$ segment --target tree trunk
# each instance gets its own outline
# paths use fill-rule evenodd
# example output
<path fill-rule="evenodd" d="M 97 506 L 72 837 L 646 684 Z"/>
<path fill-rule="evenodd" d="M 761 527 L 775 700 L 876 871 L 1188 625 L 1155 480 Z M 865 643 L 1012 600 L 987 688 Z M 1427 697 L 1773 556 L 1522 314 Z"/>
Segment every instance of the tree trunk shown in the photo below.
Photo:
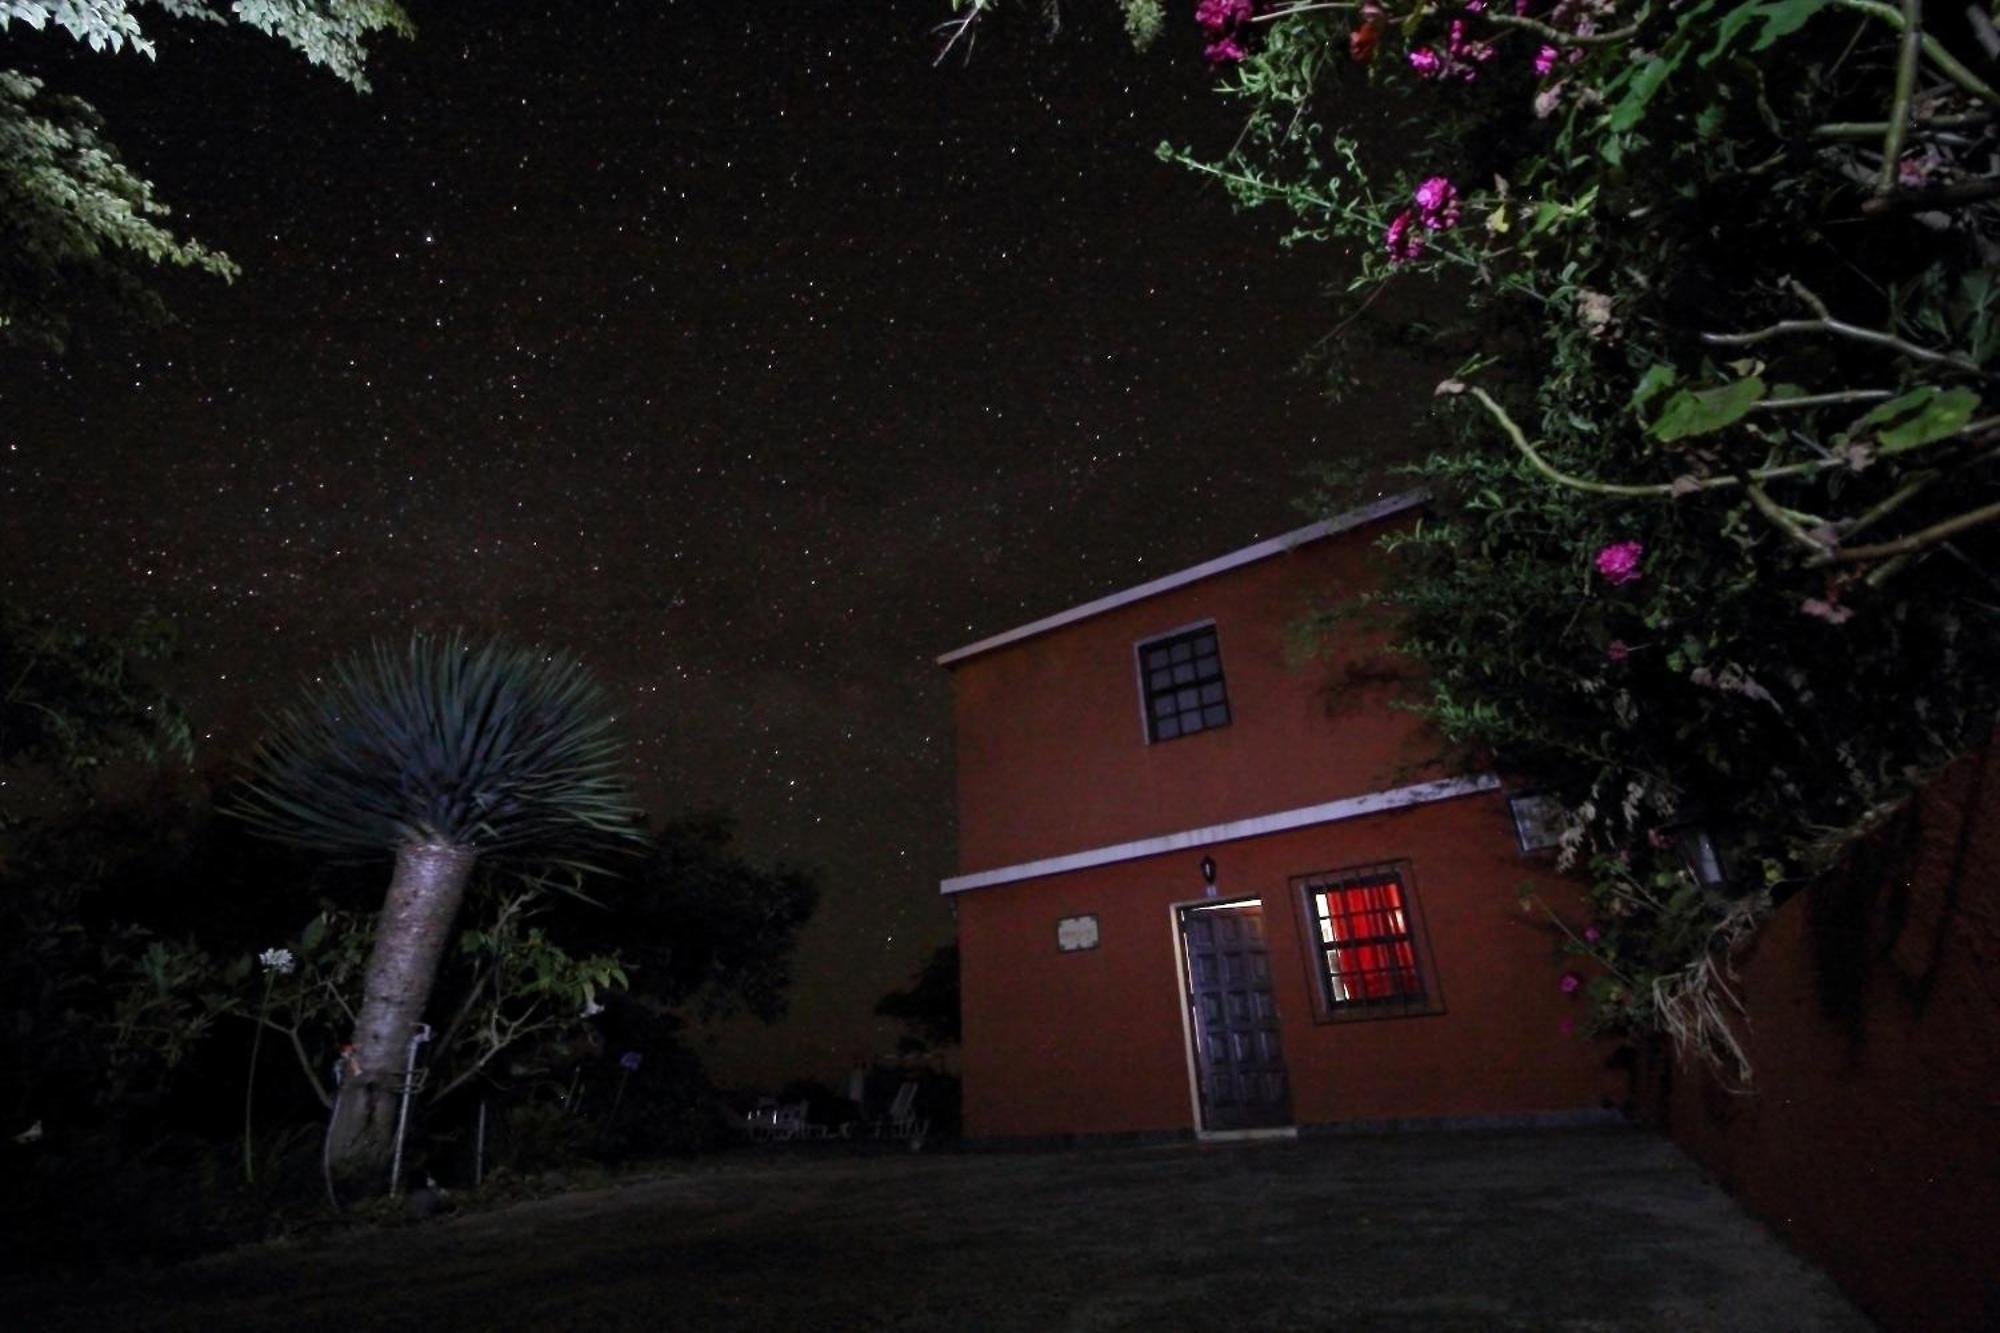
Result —
<path fill-rule="evenodd" d="M 450 935 L 478 852 L 449 844 L 427 843 L 400 848 L 366 969 L 364 998 L 336 1100 L 327 1148 L 327 1161 L 342 1199 L 387 1191 L 409 1043 L 424 1015 L 441 955 Z"/>

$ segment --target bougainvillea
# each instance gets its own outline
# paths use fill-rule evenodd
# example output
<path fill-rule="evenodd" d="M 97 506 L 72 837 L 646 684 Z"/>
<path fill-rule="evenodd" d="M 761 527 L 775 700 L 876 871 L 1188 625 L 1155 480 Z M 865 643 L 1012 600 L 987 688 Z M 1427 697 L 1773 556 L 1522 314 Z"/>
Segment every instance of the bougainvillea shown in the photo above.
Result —
<path fill-rule="evenodd" d="M 1606 583 L 1616 586 L 1636 581 L 1641 577 L 1640 564 L 1644 551 L 1643 545 L 1635 541 L 1625 541 L 1608 545 L 1598 551 L 1594 562 L 1598 573 Z"/>
<path fill-rule="evenodd" d="M 1331 285 L 1380 316 L 1405 288 L 1450 290 L 1455 322 L 1426 332 L 1463 361 L 1434 391 L 1453 440 L 1417 468 L 1437 496 L 1432 517 L 1394 541 L 1402 576 L 1378 603 L 1428 680 L 1425 708 L 1448 739 L 1562 797 L 1571 817 L 1561 863 L 1590 877 L 1590 925 L 1555 921 L 1599 1030 L 1662 1029 L 1747 1076 L 1733 1033 L 1729 959 L 1783 895 L 1811 882 L 1956 752 L 1993 731 L 2000 691 L 2000 417 L 1993 414 L 2000 317 L 2000 96 L 1988 79 L 2000 41 L 1991 7 L 1860 0 L 1302 0 L 1230 9 L 1228 34 L 1244 54 L 1225 74 L 1220 157 L 1163 144 L 1161 153 L 1251 204 L 1290 208 L 1297 240 L 1321 240 Z M 1334 314 L 1333 355 L 1380 321 Z M 1373 378 L 1371 394 L 1424 394 L 1433 385 Z"/>

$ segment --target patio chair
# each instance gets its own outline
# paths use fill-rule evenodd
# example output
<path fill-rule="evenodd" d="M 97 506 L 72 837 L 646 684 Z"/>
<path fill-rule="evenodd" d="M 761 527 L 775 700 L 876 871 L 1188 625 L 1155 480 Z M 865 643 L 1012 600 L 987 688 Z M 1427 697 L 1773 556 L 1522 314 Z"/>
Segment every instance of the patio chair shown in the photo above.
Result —
<path fill-rule="evenodd" d="M 824 1139 L 830 1137 L 833 1131 L 829 1127 L 811 1122 L 808 1118 L 808 1102 L 801 1101 L 794 1103 L 781 1105 L 775 1108 L 775 1131 L 773 1137 L 780 1141 Z"/>
<path fill-rule="evenodd" d="M 903 1083 L 891 1104 L 887 1116 L 873 1124 L 875 1138 L 897 1138 L 909 1141 L 913 1149 L 921 1146 L 928 1131 L 928 1118 L 916 1115 L 915 1104 L 919 1086 L 915 1080 Z"/>
<path fill-rule="evenodd" d="M 757 1106 L 745 1113 L 743 1124 L 744 1131 L 751 1140 L 763 1141 L 774 1140 L 780 1137 L 781 1123 L 779 1106 L 771 1099 L 762 1099 Z"/>

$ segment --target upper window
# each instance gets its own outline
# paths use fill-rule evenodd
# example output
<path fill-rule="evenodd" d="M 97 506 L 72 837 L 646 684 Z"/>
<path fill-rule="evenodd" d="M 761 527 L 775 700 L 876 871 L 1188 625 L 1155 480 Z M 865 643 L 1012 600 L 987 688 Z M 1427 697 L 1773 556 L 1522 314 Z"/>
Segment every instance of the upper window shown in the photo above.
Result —
<path fill-rule="evenodd" d="M 1370 1017 L 1435 1012 L 1442 1008 L 1426 983 L 1419 956 L 1421 930 L 1405 870 L 1400 865 L 1382 865 L 1306 877 L 1300 881 L 1316 982 L 1316 1007 L 1323 1018 Z"/>
<path fill-rule="evenodd" d="M 1148 737 L 1152 741 L 1166 740 L 1229 724 L 1230 717 L 1215 626 L 1209 625 L 1140 644 L 1138 649 Z"/>

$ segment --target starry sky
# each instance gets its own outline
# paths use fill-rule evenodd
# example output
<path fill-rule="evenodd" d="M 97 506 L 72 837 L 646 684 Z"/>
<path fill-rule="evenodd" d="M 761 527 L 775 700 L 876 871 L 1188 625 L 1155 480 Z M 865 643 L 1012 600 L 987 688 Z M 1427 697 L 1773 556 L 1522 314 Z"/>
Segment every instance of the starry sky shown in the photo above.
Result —
<path fill-rule="evenodd" d="M 0 561 L 10 596 L 102 626 L 154 607 L 179 626 L 186 659 L 174 683 L 193 709 L 205 767 L 239 754 L 305 673 L 378 637 L 459 626 L 568 647 L 589 663 L 622 707 L 636 781 L 654 812 L 726 806 L 751 857 L 818 867 L 827 891 L 802 947 L 790 1019 L 715 1033 L 706 1056 L 725 1080 L 833 1074 L 894 1040 L 869 1010 L 953 929 L 936 881 L 954 870 L 949 679 L 932 658 L 963 643 L 1297 526 L 1304 466 L 1408 436 L 1422 405 L 1327 403 L 1296 362 L 1328 325 L 1339 254 L 1277 250 L 1282 218 L 1236 214 L 1218 190 L 1152 156 L 1161 138 L 1219 152 L 1238 126 L 1198 59 L 1199 34 L 1181 14 L 1150 55 L 1134 55 L 1096 0 L 1074 0 L 1053 43 L 1024 12 L 982 35 L 970 59 L 933 64 L 944 0 L 759 0 L 755 4 L 416 0 L 417 42 L 384 44 L 363 97 L 264 39 L 155 23 L 160 60 L 76 56 L 51 39 L 8 35 L 9 58 L 97 101 L 128 158 L 177 206 L 176 224 L 233 254 L 245 271 L 235 284 L 172 274 L 163 285 L 179 321 L 167 330 L 96 329 L 60 359 L 0 352 Z"/>

